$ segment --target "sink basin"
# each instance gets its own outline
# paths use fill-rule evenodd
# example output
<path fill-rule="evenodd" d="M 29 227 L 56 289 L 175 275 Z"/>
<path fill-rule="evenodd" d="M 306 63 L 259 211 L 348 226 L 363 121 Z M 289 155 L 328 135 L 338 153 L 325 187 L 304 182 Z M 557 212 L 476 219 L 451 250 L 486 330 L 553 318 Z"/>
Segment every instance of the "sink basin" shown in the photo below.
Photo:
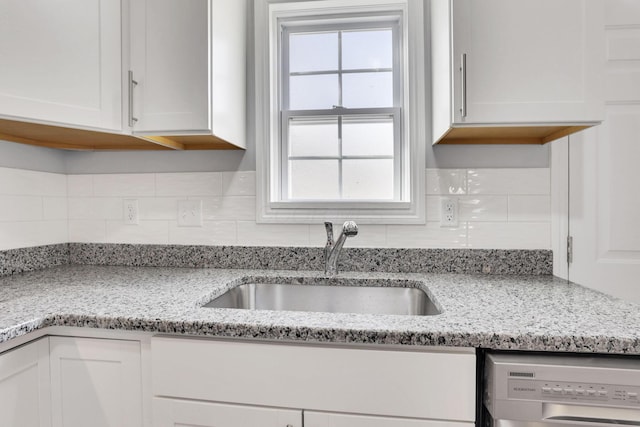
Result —
<path fill-rule="evenodd" d="M 330 280 L 319 281 L 319 283 L 303 284 L 279 283 L 244 283 L 230 289 L 208 303 L 203 307 L 257 310 L 276 310 L 320 312 L 409 315 L 419 316 L 440 314 L 440 310 L 423 290 L 415 287 L 403 286 L 386 281 L 384 286 L 371 286 L 371 281 L 350 279 L 333 285 Z M 406 280 L 399 283 L 407 285 Z"/>

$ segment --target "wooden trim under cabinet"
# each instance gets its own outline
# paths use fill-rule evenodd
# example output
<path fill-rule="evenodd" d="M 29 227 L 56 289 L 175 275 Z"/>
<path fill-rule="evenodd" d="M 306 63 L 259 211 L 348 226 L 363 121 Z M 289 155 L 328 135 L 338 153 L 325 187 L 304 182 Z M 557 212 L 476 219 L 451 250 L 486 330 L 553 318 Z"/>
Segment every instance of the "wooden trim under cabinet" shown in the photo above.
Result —
<path fill-rule="evenodd" d="M 0 119 L 0 140 L 51 148 L 88 151 L 143 150 L 212 150 L 231 149 L 238 150 L 242 148 L 211 135 L 165 136 L 138 136 L 82 129 L 63 127 L 45 124 L 6 119 Z"/>
<path fill-rule="evenodd" d="M 452 128 L 434 144 L 540 144 L 544 144 L 593 126 L 594 124 L 587 125 L 564 126 L 519 126 L 497 127 L 458 127 Z"/>

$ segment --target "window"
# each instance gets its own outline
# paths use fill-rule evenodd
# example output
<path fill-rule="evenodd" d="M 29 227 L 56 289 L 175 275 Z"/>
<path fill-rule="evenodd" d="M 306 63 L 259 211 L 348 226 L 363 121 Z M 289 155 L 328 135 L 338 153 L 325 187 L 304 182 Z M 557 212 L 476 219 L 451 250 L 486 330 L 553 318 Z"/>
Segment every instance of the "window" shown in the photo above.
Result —
<path fill-rule="evenodd" d="M 424 222 L 424 200 L 422 193 L 424 177 L 424 65 L 422 19 L 410 19 L 412 12 L 422 17 L 422 0 L 328 0 L 281 2 L 270 0 L 256 1 L 256 131 L 258 180 L 258 220 L 265 222 L 316 222 L 326 219 L 353 219 L 370 223 L 409 223 Z"/>

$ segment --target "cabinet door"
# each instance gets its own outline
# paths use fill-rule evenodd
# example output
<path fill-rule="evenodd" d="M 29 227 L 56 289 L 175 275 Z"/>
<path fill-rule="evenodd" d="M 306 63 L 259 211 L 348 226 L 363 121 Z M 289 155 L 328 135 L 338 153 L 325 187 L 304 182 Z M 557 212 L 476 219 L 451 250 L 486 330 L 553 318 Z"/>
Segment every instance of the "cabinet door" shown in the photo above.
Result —
<path fill-rule="evenodd" d="M 602 2 L 594 0 L 513 0 L 453 0 L 453 45 L 454 123 L 543 123 L 599 121 L 603 119 L 602 94 L 602 75 L 604 63 L 604 13 Z M 461 68 L 465 68 L 466 91 L 461 83 L 464 78 Z M 462 118 L 461 109 L 466 100 L 466 117 Z M 462 55 L 466 55 L 466 67 L 462 67 Z"/>
<path fill-rule="evenodd" d="M 131 0 L 131 68 L 133 72 L 133 78 L 137 83 L 132 92 L 133 100 L 133 114 L 137 119 L 133 130 L 138 133 L 150 132 L 161 133 L 185 130 L 202 131 L 209 130 L 209 102 L 210 98 L 209 73 L 210 56 L 209 45 L 210 0 Z"/>
<path fill-rule="evenodd" d="M 121 64 L 121 17 L 120 2 L 111 0 L 20 0 L 22 1 L 0 1 L 0 114 L 23 119 L 116 130 L 122 129 Z"/>
<path fill-rule="evenodd" d="M 187 426 L 210 427 L 302 427 L 302 411 L 222 404 L 216 403 L 185 401 L 171 399 L 155 398 L 154 403 L 154 427 L 178 427 Z"/>
<path fill-rule="evenodd" d="M 53 427 L 140 427 L 142 423 L 141 372 L 140 342 L 131 341 L 59 337 L 50 337 L 51 353 L 51 378 Z"/>
<path fill-rule="evenodd" d="M 51 409 L 49 379 L 49 352 L 48 339 L 44 338 L 34 342 L 0 355 L 0 424 L 4 426 L 37 427 L 51 427 Z"/>
<path fill-rule="evenodd" d="M 327 413 L 314 412 L 304 411 L 304 426 L 307 427 L 473 427 L 475 423 L 469 422 L 465 423 L 461 422 L 456 422 L 413 419 L 384 417 L 379 417 L 363 415 L 350 415 Z"/>

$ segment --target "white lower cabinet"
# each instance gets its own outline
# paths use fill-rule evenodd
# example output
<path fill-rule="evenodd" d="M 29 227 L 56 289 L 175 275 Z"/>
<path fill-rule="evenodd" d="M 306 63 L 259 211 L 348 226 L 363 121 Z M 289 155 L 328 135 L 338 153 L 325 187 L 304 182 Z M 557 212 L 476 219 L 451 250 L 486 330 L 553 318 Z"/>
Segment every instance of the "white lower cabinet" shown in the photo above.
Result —
<path fill-rule="evenodd" d="M 140 427 L 142 423 L 141 358 L 140 342 L 119 340 L 60 337 L 50 337 L 52 420 L 52 427 Z"/>
<path fill-rule="evenodd" d="M 471 349 L 396 349 L 369 346 L 360 348 L 343 346 L 266 343 L 168 337 L 154 337 L 151 341 L 151 362 L 155 425 L 162 427 L 192 425 L 232 427 L 239 426 L 250 427 L 255 424 L 242 421 L 256 411 L 272 411 L 269 419 L 277 420 L 279 410 L 266 408 L 296 408 L 302 413 L 305 427 L 431 427 L 439 426 L 470 427 L 475 421 L 475 352 Z M 189 407 L 204 418 L 200 421 L 189 421 L 193 415 Z M 299 425 L 292 421 L 270 425 L 286 427 Z M 201 403 L 190 406 L 196 400 Z"/>
<path fill-rule="evenodd" d="M 0 355 L 0 425 L 10 427 L 51 427 L 50 413 L 51 409 L 49 378 L 49 351 L 48 338 L 44 338 L 9 351 Z"/>

